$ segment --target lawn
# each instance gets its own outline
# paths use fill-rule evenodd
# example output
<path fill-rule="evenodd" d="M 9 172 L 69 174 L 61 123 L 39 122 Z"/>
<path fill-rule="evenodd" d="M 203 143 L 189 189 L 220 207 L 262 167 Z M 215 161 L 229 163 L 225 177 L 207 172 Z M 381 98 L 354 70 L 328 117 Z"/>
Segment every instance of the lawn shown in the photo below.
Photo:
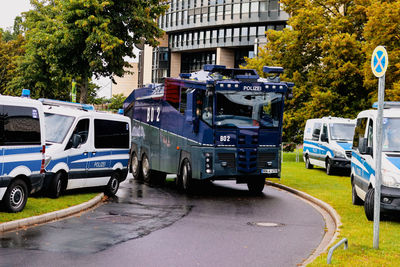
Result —
<path fill-rule="evenodd" d="M 325 169 L 315 167 L 312 170 L 306 169 L 301 157 L 299 162 L 295 162 L 295 157 L 294 153 L 284 153 L 282 169 L 282 176 L 281 180 L 271 179 L 271 181 L 280 183 L 307 193 L 330 204 L 339 214 L 343 225 L 340 229 L 340 236 L 335 242 L 339 241 L 343 238 L 347 238 L 349 243 L 349 248 L 345 251 L 342 246 L 333 252 L 332 265 L 341 266 L 400 266 L 400 219 L 400 214 L 396 214 L 397 218 L 387 218 L 380 223 L 380 250 L 373 249 L 373 222 L 369 222 L 365 216 L 363 206 L 353 206 L 351 200 L 351 189 L 350 178 L 347 176 L 329 176 L 325 173 Z M 308 266 L 317 266 L 326 265 L 327 253 L 324 253 Z"/>
<path fill-rule="evenodd" d="M 60 210 L 66 208 L 83 203 L 95 197 L 98 193 L 77 193 L 75 194 L 69 193 L 60 197 L 57 199 L 53 199 L 45 197 L 40 197 L 38 196 L 34 197 L 30 196 L 24 209 L 24 210 L 18 213 L 14 213 L 0 212 L 0 223 L 2 223 L 15 220 L 34 216 L 39 215 L 50 212 Z"/>

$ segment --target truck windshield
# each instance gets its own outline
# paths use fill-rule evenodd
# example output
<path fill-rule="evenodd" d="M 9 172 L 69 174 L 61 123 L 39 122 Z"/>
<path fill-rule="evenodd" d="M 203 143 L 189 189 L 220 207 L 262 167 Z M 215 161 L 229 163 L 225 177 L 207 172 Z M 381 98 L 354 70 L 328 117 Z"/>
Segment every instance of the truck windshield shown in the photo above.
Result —
<path fill-rule="evenodd" d="M 45 113 L 46 143 L 62 143 L 66 136 L 74 120 L 74 117 L 56 114 L 49 113 Z"/>
<path fill-rule="evenodd" d="M 334 123 L 331 123 L 330 126 L 330 130 L 331 140 L 342 141 L 352 141 L 354 135 L 355 125 L 355 124 Z"/>
<path fill-rule="evenodd" d="M 216 126 L 230 127 L 243 126 L 258 126 L 262 128 L 278 128 L 281 119 L 282 111 L 283 98 L 281 93 L 265 92 L 254 92 L 232 91 L 224 91 L 222 92 L 217 92 L 216 97 L 216 101 L 215 122 Z"/>
<path fill-rule="evenodd" d="M 383 143 L 382 151 L 385 152 L 400 152 L 400 118 L 383 118 Z"/>

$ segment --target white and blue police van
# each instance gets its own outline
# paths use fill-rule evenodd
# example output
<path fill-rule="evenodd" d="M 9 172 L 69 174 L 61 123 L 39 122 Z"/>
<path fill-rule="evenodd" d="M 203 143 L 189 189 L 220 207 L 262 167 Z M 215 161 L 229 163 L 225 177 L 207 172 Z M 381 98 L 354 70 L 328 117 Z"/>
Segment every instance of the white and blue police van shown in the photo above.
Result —
<path fill-rule="evenodd" d="M 115 195 L 119 187 L 119 183 L 126 179 L 128 171 L 128 164 L 131 141 L 131 123 L 129 118 L 121 115 L 95 111 L 93 106 L 47 99 L 40 99 L 43 103 L 46 125 L 46 173 L 44 191 L 51 197 L 56 198 L 65 190 L 89 187 L 104 187 L 107 195 Z"/>
<path fill-rule="evenodd" d="M 352 201 L 354 205 L 362 205 L 364 201 L 364 208 L 367 219 L 372 221 L 374 210 L 374 199 L 376 164 L 377 136 L 377 109 L 363 111 L 358 114 L 356 126 L 353 141 L 353 147 L 351 167 Z M 382 148 L 381 175 L 382 179 L 381 188 L 381 212 L 396 211 L 400 211 L 400 102 L 385 102 L 384 105 L 382 127 Z M 374 104 L 375 109 L 378 104 Z"/>
<path fill-rule="evenodd" d="M 29 194 L 39 191 L 43 185 L 45 156 L 45 136 L 44 115 L 41 102 L 32 99 L 0 95 L 0 190 L 0 199 L 6 211 L 11 212 L 18 212 L 24 209 Z M 23 90 L 25 94 L 29 95 L 26 89 Z"/>
<path fill-rule="evenodd" d="M 347 118 L 327 117 L 307 120 L 304 132 L 303 149 L 303 157 L 306 168 L 311 169 L 315 165 L 326 169 L 326 173 L 329 175 L 333 174 L 335 170 L 350 170 L 350 164 L 352 149 L 351 150 L 352 141 L 355 125 L 355 121 Z"/>

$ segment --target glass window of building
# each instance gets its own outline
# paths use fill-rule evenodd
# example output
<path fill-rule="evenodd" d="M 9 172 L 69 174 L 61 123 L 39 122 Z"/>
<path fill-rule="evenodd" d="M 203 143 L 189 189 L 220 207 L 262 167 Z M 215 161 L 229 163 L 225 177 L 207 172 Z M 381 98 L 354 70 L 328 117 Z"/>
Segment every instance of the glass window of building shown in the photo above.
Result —
<path fill-rule="evenodd" d="M 267 1 L 260 1 L 259 6 L 260 12 L 267 12 L 268 10 L 267 5 Z"/>
<path fill-rule="evenodd" d="M 211 31 L 209 30 L 208 29 L 205 33 L 205 40 L 206 38 L 205 42 L 207 43 L 210 43 L 211 39 Z"/>
<path fill-rule="evenodd" d="M 224 42 L 225 40 L 225 29 L 222 28 L 218 30 L 218 33 L 217 42 Z"/>
<path fill-rule="evenodd" d="M 263 37 L 267 36 L 265 34 L 265 30 L 266 32 L 265 26 L 259 26 L 258 29 L 258 36 Z"/>
<path fill-rule="evenodd" d="M 234 4 L 233 7 L 233 14 L 240 14 L 240 4 Z"/>
<path fill-rule="evenodd" d="M 250 27 L 249 34 L 249 36 L 257 36 L 257 28 L 255 27 Z"/>
<path fill-rule="evenodd" d="M 180 23 L 182 19 L 182 12 L 177 12 L 177 18 L 176 25 L 180 24 Z"/>
<path fill-rule="evenodd" d="M 217 41 L 218 35 L 217 37 L 218 31 L 219 30 L 213 30 L 212 33 L 212 43 L 216 43 Z"/>
<path fill-rule="evenodd" d="M 198 32 L 194 32 L 193 37 L 194 44 L 196 44 L 196 46 L 199 42 L 198 36 Z"/>
<path fill-rule="evenodd" d="M 199 34 L 199 40 L 200 44 L 203 44 L 204 42 L 204 31 L 200 31 Z"/>
<path fill-rule="evenodd" d="M 285 26 L 283 25 L 276 25 L 276 28 L 274 28 L 278 31 L 282 31 L 283 30 Z"/>
<path fill-rule="evenodd" d="M 242 27 L 241 30 L 241 36 L 243 40 L 247 40 L 248 38 L 248 27 Z"/>
<path fill-rule="evenodd" d="M 223 10 L 224 6 L 223 5 L 219 5 L 218 7 L 217 5 L 217 16 L 222 16 L 223 14 Z"/>
<path fill-rule="evenodd" d="M 234 28 L 233 36 L 235 37 L 239 37 L 240 35 L 240 28 Z"/>
<path fill-rule="evenodd" d="M 232 5 L 230 4 L 226 5 L 225 6 L 224 18 L 230 18 L 232 13 L 231 11 L 232 9 Z"/>
<path fill-rule="evenodd" d="M 269 0 L 269 10 L 272 11 L 277 11 L 279 9 L 279 5 L 278 0 Z"/>
<path fill-rule="evenodd" d="M 202 14 L 202 22 L 204 22 L 208 21 L 208 13 L 206 12 Z"/>
<path fill-rule="evenodd" d="M 257 15 L 253 13 L 258 13 L 259 9 L 259 3 L 258 1 L 256 2 L 251 2 L 251 13 L 249 14 Z"/>
<path fill-rule="evenodd" d="M 227 28 L 226 31 L 226 41 L 231 41 L 232 35 L 232 29 L 231 28 Z"/>
<path fill-rule="evenodd" d="M 249 13 L 249 9 L 250 5 L 249 3 L 242 3 L 242 14 L 247 14 Z"/>

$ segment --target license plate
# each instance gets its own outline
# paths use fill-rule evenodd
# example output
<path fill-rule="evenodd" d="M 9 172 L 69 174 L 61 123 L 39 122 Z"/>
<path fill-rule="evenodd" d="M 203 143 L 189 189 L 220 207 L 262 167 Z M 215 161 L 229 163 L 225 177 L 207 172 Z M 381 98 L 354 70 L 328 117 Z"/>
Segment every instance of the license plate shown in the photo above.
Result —
<path fill-rule="evenodd" d="M 278 173 L 278 170 L 276 169 L 262 169 L 261 172 L 263 174 L 273 174 Z"/>

